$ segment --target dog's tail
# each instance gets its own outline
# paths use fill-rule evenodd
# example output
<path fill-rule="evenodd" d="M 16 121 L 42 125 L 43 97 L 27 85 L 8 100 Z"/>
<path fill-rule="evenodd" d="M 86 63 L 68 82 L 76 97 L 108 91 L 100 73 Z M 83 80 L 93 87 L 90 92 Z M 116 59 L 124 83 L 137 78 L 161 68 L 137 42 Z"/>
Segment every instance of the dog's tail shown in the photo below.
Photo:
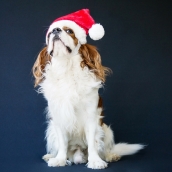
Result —
<path fill-rule="evenodd" d="M 133 144 L 121 143 L 117 143 L 119 144 L 115 144 L 113 147 L 113 148 L 112 152 L 120 156 L 131 155 L 136 153 L 140 150 L 144 148 L 144 145 L 138 144 Z"/>

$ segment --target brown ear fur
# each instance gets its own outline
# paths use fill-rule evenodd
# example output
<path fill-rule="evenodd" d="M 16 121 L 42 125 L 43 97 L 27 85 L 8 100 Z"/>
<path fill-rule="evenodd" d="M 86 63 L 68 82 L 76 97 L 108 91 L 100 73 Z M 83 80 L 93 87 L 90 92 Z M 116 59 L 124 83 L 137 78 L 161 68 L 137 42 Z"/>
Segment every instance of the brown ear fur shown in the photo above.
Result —
<path fill-rule="evenodd" d="M 47 51 L 47 47 L 44 47 L 39 54 L 36 61 L 35 62 L 33 68 L 32 67 L 33 74 L 35 78 L 35 87 L 43 80 L 43 76 L 42 74 L 46 65 L 50 60 L 51 62 L 51 58 L 48 54 Z"/>
<path fill-rule="evenodd" d="M 88 44 L 84 44 L 83 46 L 82 44 L 79 50 L 80 54 L 82 55 L 83 61 L 81 62 L 81 66 L 83 69 L 86 65 L 91 71 L 92 69 L 94 73 L 102 82 L 106 82 L 105 81 L 106 76 L 112 71 L 109 68 L 102 66 L 101 61 L 101 57 L 96 48 L 97 47 Z"/>

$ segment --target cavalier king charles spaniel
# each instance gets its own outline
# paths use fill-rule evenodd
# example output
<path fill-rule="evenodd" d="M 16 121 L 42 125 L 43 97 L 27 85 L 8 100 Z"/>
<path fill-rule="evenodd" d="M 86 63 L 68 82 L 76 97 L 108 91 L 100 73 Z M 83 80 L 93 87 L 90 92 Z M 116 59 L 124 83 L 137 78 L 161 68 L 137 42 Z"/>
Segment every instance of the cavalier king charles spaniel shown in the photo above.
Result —
<path fill-rule="evenodd" d="M 83 163 L 87 163 L 87 168 L 98 169 L 102 169 L 106 168 L 109 162 L 120 160 L 121 156 L 133 154 L 143 148 L 143 145 L 137 144 L 131 144 L 123 143 L 115 144 L 113 133 L 110 127 L 105 124 L 102 120 L 103 114 L 102 100 L 98 93 L 99 88 L 101 88 L 109 71 L 109 69 L 101 64 L 101 58 L 95 46 L 87 44 L 81 44 L 74 29 L 64 22 L 58 22 L 55 27 L 49 28 L 46 38 L 47 46 L 41 50 L 33 67 L 33 72 L 35 79 L 35 86 L 39 86 L 38 92 L 43 94 L 48 103 L 47 112 L 47 120 L 48 126 L 46 132 L 47 150 L 47 154 L 42 157 L 47 162 L 50 167 L 70 165 L 72 163 L 78 164 Z"/>

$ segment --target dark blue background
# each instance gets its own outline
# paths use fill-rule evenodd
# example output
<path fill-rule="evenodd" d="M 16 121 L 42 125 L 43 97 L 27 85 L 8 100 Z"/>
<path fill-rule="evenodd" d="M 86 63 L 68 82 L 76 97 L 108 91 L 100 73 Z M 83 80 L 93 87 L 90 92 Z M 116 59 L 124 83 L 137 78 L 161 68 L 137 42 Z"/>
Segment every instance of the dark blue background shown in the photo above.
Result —
<path fill-rule="evenodd" d="M 147 148 L 136 155 L 124 157 L 122 160 L 116 163 L 110 163 L 107 169 L 101 171 L 132 172 L 145 172 L 172 171 L 172 151 L 171 147 L 172 143 L 172 50 L 172 30 L 171 21 L 172 19 L 170 1 L 122 0 L 87 0 L 83 1 L 79 0 L 51 0 L 47 1 L 35 0 L 5 0 L 0 2 L 0 111 L 0 172 L 40 172 L 67 171 L 91 171 L 82 165 L 58 168 L 50 168 L 41 160 L 41 156 L 45 154 L 45 149 L 44 132 L 46 127 L 44 110 L 46 103 L 42 96 L 37 94 L 33 87 L 33 80 L 31 69 L 36 58 L 40 50 L 45 44 L 45 35 L 48 27 L 54 19 L 83 8 L 89 8 L 96 22 L 100 23 L 104 26 L 106 33 L 104 38 L 99 41 L 93 41 L 88 38 L 88 43 L 93 44 L 97 46 L 102 57 L 103 65 L 110 67 L 113 71 L 113 75 L 108 77 L 104 90 L 99 91 L 103 98 L 106 117 L 105 122 L 111 126 L 115 132 L 116 142 L 144 143 L 148 145 Z"/>

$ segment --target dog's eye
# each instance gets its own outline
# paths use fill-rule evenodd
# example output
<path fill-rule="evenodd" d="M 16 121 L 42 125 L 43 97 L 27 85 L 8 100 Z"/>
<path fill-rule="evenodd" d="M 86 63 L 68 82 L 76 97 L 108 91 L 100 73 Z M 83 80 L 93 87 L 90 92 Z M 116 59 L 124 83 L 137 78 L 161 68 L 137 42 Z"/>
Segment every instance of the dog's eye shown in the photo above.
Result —
<path fill-rule="evenodd" d="M 66 32 L 66 33 L 71 34 L 73 34 L 73 31 L 71 29 L 67 29 Z"/>

